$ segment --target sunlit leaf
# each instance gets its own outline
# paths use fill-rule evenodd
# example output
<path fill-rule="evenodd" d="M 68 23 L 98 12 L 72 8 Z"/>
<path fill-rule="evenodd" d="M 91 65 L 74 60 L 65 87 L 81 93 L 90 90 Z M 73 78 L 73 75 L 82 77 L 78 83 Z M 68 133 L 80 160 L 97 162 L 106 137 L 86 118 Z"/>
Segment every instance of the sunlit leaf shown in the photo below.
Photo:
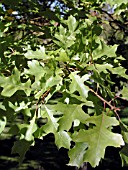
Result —
<path fill-rule="evenodd" d="M 78 93 L 79 91 L 79 93 L 83 98 L 87 98 L 89 89 L 84 83 L 84 80 L 85 82 L 88 78 L 89 80 L 90 75 L 87 75 L 89 76 L 85 78 L 87 79 L 83 80 L 82 77 L 81 79 L 79 75 L 77 75 L 77 72 L 72 72 L 70 75 L 70 77 L 72 81 L 70 85 L 70 92 L 73 93 L 77 91 Z"/>
<path fill-rule="evenodd" d="M 124 67 L 120 66 L 118 67 L 113 68 L 115 69 L 111 69 L 111 70 L 113 74 L 117 74 L 120 75 L 120 76 L 125 78 L 128 79 L 128 75 L 126 73 L 126 69 Z"/>
<path fill-rule="evenodd" d="M 35 81 L 37 81 L 41 79 L 41 77 L 43 77 L 46 72 L 46 70 L 41 66 L 37 60 L 31 60 L 33 61 L 28 61 L 28 65 L 29 69 L 25 69 L 24 72 L 24 74 L 28 74 L 36 76 L 35 77 Z"/>
<path fill-rule="evenodd" d="M 16 68 L 14 68 L 13 73 L 11 76 L 7 77 L 1 77 L 0 82 L 1 87 L 3 87 L 3 90 L 1 94 L 4 96 L 10 97 L 11 96 L 17 91 L 19 90 L 23 90 L 26 94 L 28 96 L 30 95 L 31 91 L 30 87 L 31 83 L 29 79 L 26 83 L 21 83 L 20 77 L 20 73 L 18 69 Z"/>
<path fill-rule="evenodd" d="M 62 85 L 62 78 L 58 75 L 54 77 L 52 76 L 47 80 L 46 84 L 46 88 L 55 86 L 56 85 Z"/>
<path fill-rule="evenodd" d="M 45 48 L 40 46 L 40 49 L 38 49 L 35 51 L 34 51 L 30 49 L 25 53 L 25 57 L 29 59 L 40 59 L 44 60 L 52 58 L 51 56 L 46 55 L 45 50 Z"/>
<path fill-rule="evenodd" d="M 75 18 L 74 16 L 73 18 L 72 14 L 68 19 L 67 21 L 68 27 L 71 32 L 75 31 L 76 28 L 78 24 Z"/>
<path fill-rule="evenodd" d="M 56 58 L 57 61 L 66 62 L 70 61 L 69 60 L 68 55 L 67 57 L 66 51 L 62 50 L 59 52 L 59 57 Z"/>
<path fill-rule="evenodd" d="M 12 149 L 12 153 L 19 154 L 19 162 L 22 162 L 31 145 L 35 145 L 35 139 L 41 139 L 50 133 L 54 134 L 55 143 L 59 149 L 63 147 L 68 151 L 70 161 L 68 165 L 80 167 L 84 162 L 88 162 L 93 167 L 99 165 L 100 160 L 104 159 L 105 151 L 108 146 L 118 147 L 125 145 L 120 152 L 123 167 L 128 164 L 128 151 L 127 147 L 128 139 L 128 125 L 127 106 L 128 82 L 127 67 L 128 63 L 127 59 L 127 8 L 128 4 L 127 0 L 90 1 L 66 0 L 61 1 L 53 0 L 49 1 L 37 0 L 33 1 L 19 0 L 2 0 L 0 4 L 0 99 L 0 132 L 2 137 L 11 136 L 17 140 Z M 116 108 L 120 107 L 120 112 L 116 114 Z M 117 115 L 120 121 L 116 120 Z M 119 126 L 116 129 L 112 126 Z"/>
<path fill-rule="evenodd" d="M 103 56 L 112 57 L 116 57 L 116 55 L 117 45 L 111 46 L 106 45 L 103 41 L 100 41 L 98 40 L 99 45 L 97 49 L 93 51 L 93 59 L 96 60 L 99 58 L 101 58 Z"/>

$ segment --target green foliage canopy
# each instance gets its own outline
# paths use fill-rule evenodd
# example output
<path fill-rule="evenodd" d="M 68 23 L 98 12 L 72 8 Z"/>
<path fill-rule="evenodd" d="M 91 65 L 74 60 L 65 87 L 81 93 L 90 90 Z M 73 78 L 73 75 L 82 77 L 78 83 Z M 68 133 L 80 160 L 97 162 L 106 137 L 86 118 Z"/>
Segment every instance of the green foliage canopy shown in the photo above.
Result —
<path fill-rule="evenodd" d="M 120 114 L 120 100 L 128 100 L 127 94 L 128 90 L 126 68 L 121 66 L 121 62 L 126 59 L 122 55 L 117 55 L 117 51 L 119 43 L 118 38 L 113 46 L 108 43 L 105 35 L 108 28 L 111 33 L 113 28 L 122 29 L 124 36 L 127 31 L 125 20 L 118 15 L 123 12 L 127 17 L 127 1 L 116 1 L 117 5 L 114 14 L 107 13 L 109 7 L 112 9 L 115 2 L 110 0 L 107 3 L 103 1 L 99 2 L 98 0 L 92 1 L 65 1 L 46 1 L 45 4 L 35 0 L 21 1 L 9 1 L 3 0 L 0 5 L 0 11 L 1 15 L 0 20 L 0 92 L 0 133 L 3 134 L 8 123 L 9 129 L 8 133 L 13 136 L 17 135 L 17 140 L 12 149 L 12 153 L 19 153 L 19 162 L 23 161 L 25 154 L 34 143 L 36 138 L 41 138 L 52 132 L 55 137 L 55 143 L 58 148 L 64 147 L 70 151 L 68 153 L 70 158 L 69 165 L 80 167 L 83 162 L 89 162 L 93 168 L 99 164 L 100 160 L 104 158 L 105 151 L 108 146 L 118 147 L 125 146 L 120 153 L 123 164 L 128 162 L 128 158 L 124 151 L 127 149 L 127 142 L 128 128 L 122 120 Z M 115 126 L 120 126 L 122 131 L 120 134 L 112 131 Z M 112 78 L 117 76 L 120 80 L 118 85 Z M 107 11 L 102 10 L 104 2 L 106 5 Z M 39 125 L 37 120 L 42 120 L 43 124 Z M 113 24 L 110 30 L 109 23 Z M 125 45 L 127 42 L 127 37 L 125 37 Z M 56 3 L 55 7 L 50 6 Z M 116 31 L 113 35 L 117 35 Z M 75 144 L 72 146 L 71 142 Z"/>

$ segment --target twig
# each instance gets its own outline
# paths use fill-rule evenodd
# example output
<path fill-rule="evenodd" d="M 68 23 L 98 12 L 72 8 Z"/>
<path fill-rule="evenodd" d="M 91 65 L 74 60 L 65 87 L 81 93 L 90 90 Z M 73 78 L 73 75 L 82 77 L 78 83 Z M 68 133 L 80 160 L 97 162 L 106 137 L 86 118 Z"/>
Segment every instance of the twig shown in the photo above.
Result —
<path fill-rule="evenodd" d="M 110 100 L 110 102 L 107 101 L 96 92 L 92 89 L 90 87 L 90 91 L 94 93 L 99 99 L 103 101 L 104 105 L 107 104 L 111 109 L 111 110 L 115 111 L 114 112 L 117 116 L 119 121 L 121 122 L 121 120 L 117 112 L 118 111 L 120 111 L 120 108 L 116 108 L 118 107 L 112 105 Z"/>
<path fill-rule="evenodd" d="M 50 89 L 49 89 L 44 93 L 43 94 L 41 97 L 42 102 L 44 105 L 45 101 L 45 97 L 47 97 L 48 93 L 49 95 Z"/>

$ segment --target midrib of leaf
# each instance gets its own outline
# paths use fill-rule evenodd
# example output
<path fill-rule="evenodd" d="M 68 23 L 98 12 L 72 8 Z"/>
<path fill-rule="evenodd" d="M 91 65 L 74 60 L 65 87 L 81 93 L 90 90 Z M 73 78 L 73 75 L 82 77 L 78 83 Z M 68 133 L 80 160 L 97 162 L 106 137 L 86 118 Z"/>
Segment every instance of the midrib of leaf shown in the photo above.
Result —
<path fill-rule="evenodd" d="M 100 141 L 100 137 L 101 135 L 100 134 L 102 134 L 102 128 L 104 115 L 102 112 L 102 119 L 101 123 L 99 127 L 100 127 L 99 130 L 99 135 L 98 137 L 96 149 L 96 152 L 99 146 L 100 146 L 99 141 Z"/>
<path fill-rule="evenodd" d="M 34 116 L 30 122 L 29 128 L 26 133 L 26 139 L 30 140 L 29 139 L 30 137 L 33 133 L 32 130 L 33 132 L 33 128 L 35 124 L 36 116 L 36 112 L 35 112 Z M 28 136 L 29 136 L 29 137 L 28 138 Z"/>
<path fill-rule="evenodd" d="M 85 98 L 87 95 L 86 93 L 85 95 L 85 87 L 82 81 L 82 85 L 80 82 L 79 83 L 77 77 L 76 76 L 78 75 L 74 76 L 75 81 L 77 82 L 77 86 L 81 89 L 84 95 Z"/>
<path fill-rule="evenodd" d="M 76 106 L 76 107 L 73 111 L 71 115 L 72 122 L 74 120 L 74 116 L 76 111 L 78 111 L 78 106 Z M 78 115 L 81 116 L 81 114 Z"/>
<path fill-rule="evenodd" d="M 45 105 L 45 108 L 47 112 L 48 116 L 54 127 L 57 132 L 57 128 L 55 124 L 56 123 L 57 123 L 55 120 L 55 119 L 51 113 L 50 114 L 51 110 L 50 112 L 49 110 Z M 52 118 L 53 118 L 53 119 L 52 120 Z"/>
<path fill-rule="evenodd" d="M 80 88 L 84 90 L 84 85 L 79 83 L 76 77 L 75 78 L 75 79 L 77 83 L 77 84 Z"/>
<path fill-rule="evenodd" d="M 76 109 L 75 108 L 71 115 L 72 119 L 73 119 Z"/>
<path fill-rule="evenodd" d="M 78 155 L 76 155 L 76 159 L 79 159 L 79 156 L 80 156 L 79 154 Z M 80 153 L 81 154 L 81 153 Z"/>
<path fill-rule="evenodd" d="M 64 145 L 65 143 L 65 142 L 62 137 L 61 132 L 60 130 L 60 134 L 58 131 L 58 134 L 60 139 L 63 143 Z"/>

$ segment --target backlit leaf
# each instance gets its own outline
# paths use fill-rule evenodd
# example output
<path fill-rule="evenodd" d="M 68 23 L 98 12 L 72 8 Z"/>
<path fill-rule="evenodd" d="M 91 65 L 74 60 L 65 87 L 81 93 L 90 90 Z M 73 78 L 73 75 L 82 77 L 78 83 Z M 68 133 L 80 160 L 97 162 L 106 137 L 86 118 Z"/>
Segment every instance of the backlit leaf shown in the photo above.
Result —
<path fill-rule="evenodd" d="M 74 133 L 73 140 L 76 142 L 85 142 L 88 146 L 88 148 L 85 154 L 84 153 L 84 157 L 83 161 L 85 162 L 89 162 L 93 167 L 97 166 L 102 158 L 104 158 L 105 150 L 107 146 L 119 147 L 122 145 L 124 145 L 124 142 L 121 135 L 110 131 L 110 127 L 118 125 L 120 123 L 113 117 L 109 117 L 104 114 L 100 115 L 91 117 L 87 119 L 87 122 L 96 125 L 91 128 L 87 130 L 81 129 L 78 133 L 77 131 L 75 135 Z"/>
<path fill-rule="evenodd" d="M 86 150 L 88 146 L 86 143 L 81 143 L 83 142 L 79 143 L 76 143 L 76 144 L 68 153 L 70 160 L 68 164 L 68 165 L 80 167 L 84 161 L 84 155 L 86 152 Z"/>
<path fill-rule="evenodd" d="M 54 109 L 64 115 L 60 118 L 59 123 L 59 129 L 62 130 L 69 130 L 71 127 L 74 120 L 78 120 L 83 123 L 84 123 L 89 116 L 82 110 L 82 105 L 68 104 L 64 104 L 60 103 L 56 105 L 55 104 Z"/>
<path fill-rule="evenodd" d="M 128 145 L 127 142 L 120 152 L 121 162 L 122 160 L 122 166 L 127 166 L 128 164 Z"/>
<path fill-rule="evenodd" d="M 6 117 L 4 115 L 0 120 L 0 135 L 2 133 L 6 125 L 7 121 Z"/>
<path fill-rule="evenodd" d="M 121 91 L 122 97 L 123 98 L 127 100 L 128 100 L 128 87 L 124 87 L 123 85 L 123 90 Z"/>
<path fill-rule="evenodd" d="M 35 114 L 31 120 L 30 119 L 30 123 L 27 127 L 27 130 L 25 136 L 25 140 L 30 141 L 32 141 L 34 138 L 33 133 L 37 130 L 36 117 L 36 112 Z"/>
<path fill-rule="evenodd" d="M 128 2 L 127 0 L 121 1 L 123 0 L 118 0 L 112 1 L 114 0 L 109 0 L 107 1 L 110 5 L 114 5 L 117 4 L 118 6 L 122 4 L 123 3 L 127 4 Z"/>
<path fill-rule="evenodd" d="M 60 131 L 56 133 L 55 134 L 55 143 L 58 147 L 59 148 L 63 147 L 69 149 L 70 149 L 71 142 L 70 144 L 71 140 L 71 138 L 67 132 L 65 131 Z"/>
<path fill-rule="evenodd" d="M 54 111 L 49 109 L 46 105 L 45 107 L 45 111 L 44 111 L 42 116 L 44 117 L 42 118 L 47 118 L 47 122 L 42 128 L 43 131 L 47 134 L 52 133 L 56 133 L 59 125 L 57 122 L 58 121 L 57 118 L 54 117 L 53 114 L 54 116 Z"/>

